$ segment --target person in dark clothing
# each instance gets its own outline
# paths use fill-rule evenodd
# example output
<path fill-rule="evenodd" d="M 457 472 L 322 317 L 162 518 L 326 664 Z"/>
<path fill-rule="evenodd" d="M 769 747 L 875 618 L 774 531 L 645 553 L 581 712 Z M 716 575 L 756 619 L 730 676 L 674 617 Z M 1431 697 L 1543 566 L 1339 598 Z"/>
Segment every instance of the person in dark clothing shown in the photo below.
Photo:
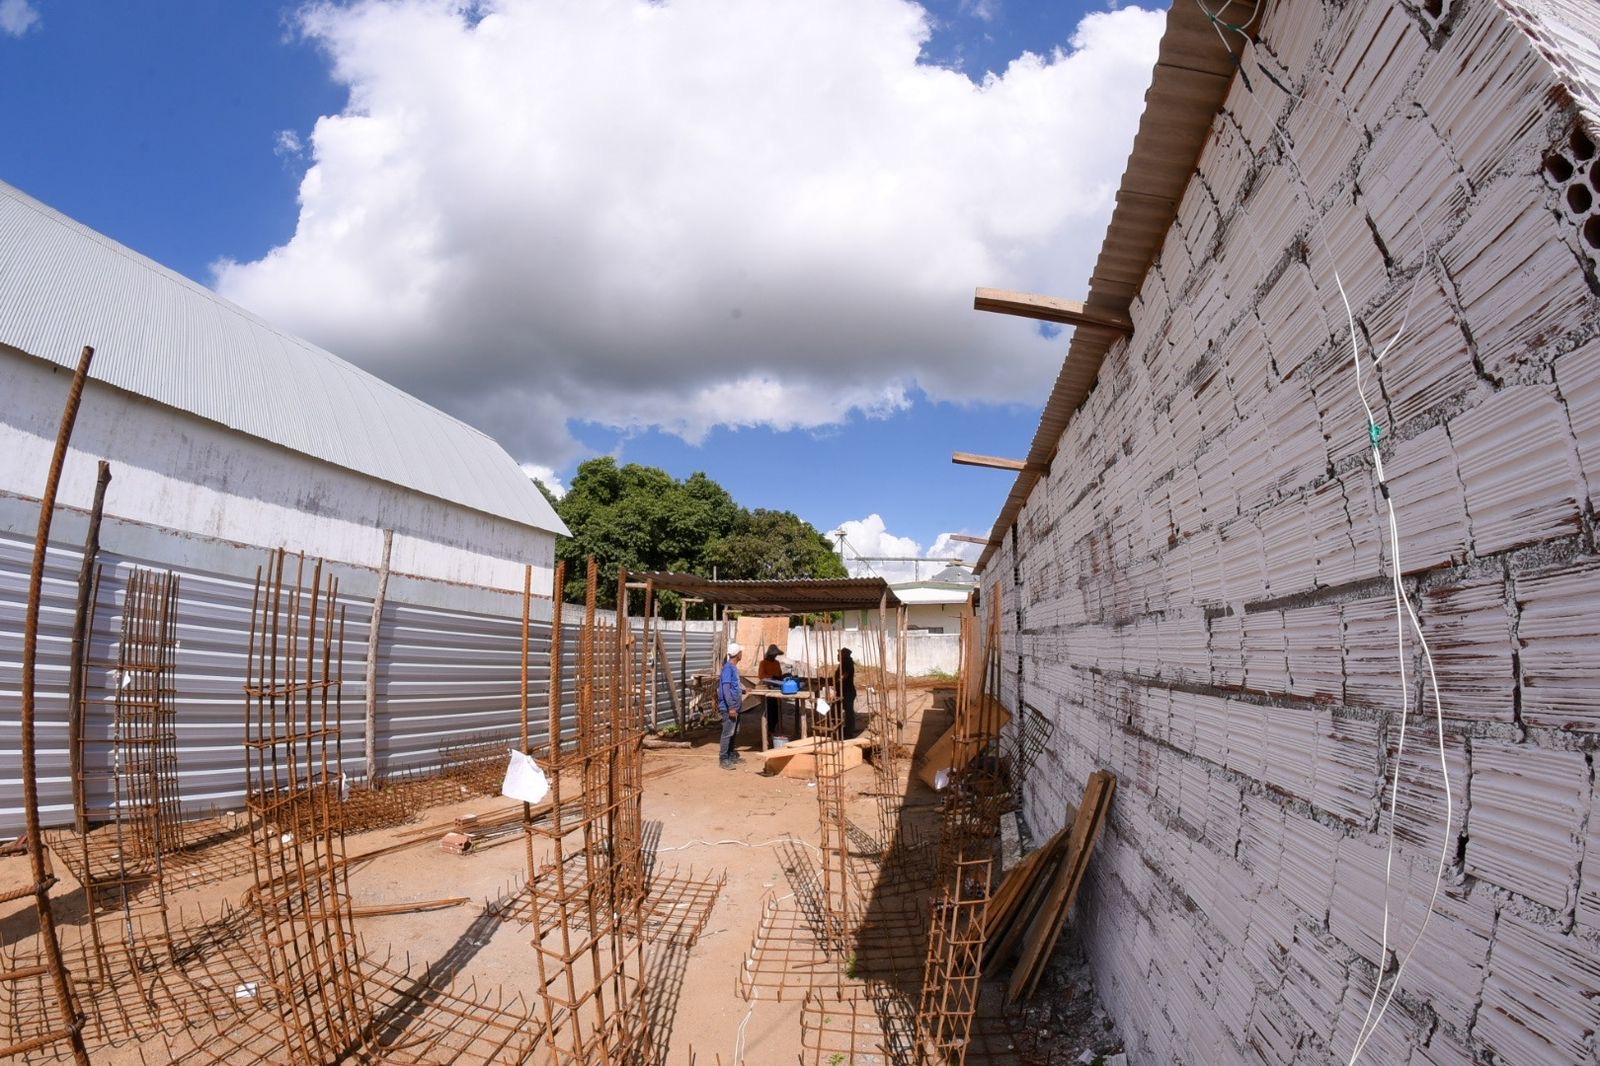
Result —
<path fill-rule="evenodd" d="M 762 682 L 781 680 L 784 671 L 779 659 L 782 651 L 774 644 L 769 646 L 758 668 L 758 679 Z M 768 697 L 765 701 L 765 712 L 767 717 L 769 737 L 779 735 L 781 724 L 781 709 L 782 701 Z"/>
<path fill-rule="evenodd" d="M 855 678 L 855 666 L 850 648 L 841 648 L 839 670 L 838 674 L 839 696 L 843 704 L 844 722 L 844 735 L 847 740 L 857 735 L 855 712 L 856 691 Z"/>
<path fill-rule="evenodd" d="M 736 643 L 730 643 L 727 648 L 727 659 L 721 672 L 718 688 L 718 707 L 722 717 L 721 744 L 719 763 L 722 769 L 734 769 L 741 758 L 733 750 L 742 698 L 742 683 L 737 666 L 742 656 L 742 646 Z"/>

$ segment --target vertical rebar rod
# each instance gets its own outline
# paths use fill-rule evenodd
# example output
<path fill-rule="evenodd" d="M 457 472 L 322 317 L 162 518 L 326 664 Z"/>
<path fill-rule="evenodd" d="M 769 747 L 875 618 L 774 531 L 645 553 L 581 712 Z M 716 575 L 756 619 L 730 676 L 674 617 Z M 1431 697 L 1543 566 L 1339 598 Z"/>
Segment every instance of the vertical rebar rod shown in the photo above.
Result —
<path fill-rule="evenodd" d="M 30 576 L 23 632 L 20 725 L 21 771 L 23 782 L 23 802 L 32 876 L 34 880 L 33 894 L 40 928 L 40 935 L 65 1029 L 55 1040 L 68 1039 L 76 1062 L 85 1065 L 89 1062 L 81 1031 L 81 1023 L 60 948 L 49 891 L 55 879 L 45 869 L 44 846 L 39 820 L 35 728 L 36 663 L 44 565 L 60 480 L 94 350 L 85 345 L 71 382 L 42 496 Z"/>

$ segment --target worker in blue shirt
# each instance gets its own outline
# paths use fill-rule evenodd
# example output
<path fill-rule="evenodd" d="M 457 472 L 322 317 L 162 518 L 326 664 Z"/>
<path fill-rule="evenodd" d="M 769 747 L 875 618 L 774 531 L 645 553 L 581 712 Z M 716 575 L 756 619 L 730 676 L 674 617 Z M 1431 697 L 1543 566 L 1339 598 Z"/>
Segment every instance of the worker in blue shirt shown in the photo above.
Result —
<path fill-rule="evenodd" d="M 721 746 L 719 764 L 724 769 L 734 769 L 742 757 L 734 753 L 734 742 L 737 729 L 739 712 L 742 701 L 742 684 L 738 667 L 744 649 L 737 642 L 730 642 L 727 648 L 727 658 L 721 672 L 718 687 L 718 706 L 722 716 Z"/>

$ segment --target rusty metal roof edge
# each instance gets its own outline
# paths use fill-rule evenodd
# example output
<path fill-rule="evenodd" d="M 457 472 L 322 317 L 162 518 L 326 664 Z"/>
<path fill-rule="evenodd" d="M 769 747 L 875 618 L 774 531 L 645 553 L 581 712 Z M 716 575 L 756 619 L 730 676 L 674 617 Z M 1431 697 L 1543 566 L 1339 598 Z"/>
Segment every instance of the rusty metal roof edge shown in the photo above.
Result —
<path fill-rule="evenodd" d="M 881 577 L 862 578 L 778 579 L 769 580 L 715 579 L 702 575 L 677 572 L 637 572 L 629 575 L 633 580 L 651 580 L 657 589 L 675 591 L 693 591 L 707 599 L 738 610 L 738 604 L 758 604 L 763 608 L 778 608 L 786 604 L 804 604 L 800 610 L 783 610 L 776 613 L 805 613 L 818 610 L 868 608 L 875 607 L 886 595 L 888 606 L 897 607 L 900 603 L 891 586 Z M 836 601 L 836 607 L 824 606 L 831 601 Z M 716 596 L 717 592 L 727 593 L 726 597 Z"/>
<path fill-rule="evenodd" d="M 1176 1 L 1170 9 L 1135 143 L 1127 162 L 1101 256 L 1108 252 L 1112 232 L 1133 217 L 1142 218 L 1146 235 L 1136 241 L 1121 240 L 1115 252 L 1120 256 L 1145 259 L 1141 282 L 1162 245 L 1209 134 L 1210 125 L 1225 101 L 1236 64 L 1199 6 Z M 1065 427 L 1092 389 L 1102 360 L 1113 345 L 1095 332 L 1075 330 L 1028 453 L 1029 463 L 1051 463 Z M 1181 81 L 1188 101 L 1206 105 L 1185 110 L 1194 124 L 1195 140 L 1194 155 L 1184 164 L 1155 160 L 1150 138 L 1140 137 L 1147 127 L 1163 124 L 1170 127 L 1176 115 L 1152 111 L 1163 97 L 1169 99 Z M 974 566 L 975 572 L 983 572 L 1005 538 L 1039 478 L 1030 471 L 1020 472 L 993 526 L 993 536 Z M 1151 228 L 1147 220 L 1163 199 L 1149 192 L 1151 171 L 1175 184 L 1165 222 Z M 1127 313 L 1133 300 L 1109 296 L 1092 280 L 1086 303 Z M 1213 45 L 1218 60 L 1212 70 L 1196 67 L 1196 56 L 1208 56 Z M 1128 190 L 1134 175 L 1139 175 L 1137 195 L 1129 195 Z M 1195 79 L 1196 73 L 1214 76 Z"/>

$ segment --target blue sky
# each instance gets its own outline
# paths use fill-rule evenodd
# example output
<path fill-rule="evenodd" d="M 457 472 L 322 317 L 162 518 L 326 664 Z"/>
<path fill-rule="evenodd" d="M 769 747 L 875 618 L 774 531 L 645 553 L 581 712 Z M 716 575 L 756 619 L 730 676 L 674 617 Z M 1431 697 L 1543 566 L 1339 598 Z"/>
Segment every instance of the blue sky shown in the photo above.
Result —
<path fill-rule="evenodd" d="M 993 108 L 1043 108 L 1046 115 L 1005 115 L 1018 126 L 1018 156 L 994 159 L 1024 185 L 991 185 L 929 200 L 928 219 L 951 214 L 947 204 L 978 202 L 968 228 L 946 239 L 951 246 L 1025 228 L 1028 220 L 1003 218 L 1006 202 L 1026 201 L 1055 228 L 1048 243 L 1002 236 L 982 255 L 932 282 L 897 292 L 893 286 L 940 250 L 938 231 L 911 260 L 887 257 L 851 285 L 852 292 L 883 282 L 882 305 L 906 296 L 904 319 L 841 310 L 837 334 L 819 328 L 815 348 L 794 347 L 791 339 L 840 306 L 841 297 L 829 289 L 829 262 L 860 260 L 864 253 L 930 230 L 915 214 L 871 244 L 830 251 L 821 236 L 809 246 L 789 232 L 741 246 L 738 233 L 696 241 L 705 224 L 684 222 L 665 258 L 705 244 L 695 270 L 732 291 L 756 275 L 782 290 L 781 304 L 815 288 L 818 302 L 790 319 L 745 297 L 729 295 L 730 310 L 712 315 L 718 334 L 700 336 L 704 323 L 664 309 L 661 328 L 648 318 L 621 323 L 613 336 L 564 328 L 519 360 L 495 355 L 524 327 L 514 321 L 482 342 L 485 387 L 478 392 L 458 386 L 461 374 L 441 365 L 437 343 L 420 353 L 394 354 L 402 334 L 385 331 L 384 303 L 351 298 L 343 318 L 327 310 L 327 292 L 341 289 L 323 279 L 294 284 L 342 255 L 342 248 L 323 246 L 301 199 L 301 181 L 319 163 L 331 188 L 369 142 L 339 139 L 359 124 L 317 123 L 326 116 L 381 114 L 386 103 L 415 115 L 426 103 L 394 100 L 405 77 L 385 77 L 385 63 L 406 74 L 405 30 L 428 52 L 449 54 L 436 25 L 358 17 L 336 7 L 319 23 L 308 22 L 295 4 L 142 1 L 137 4 L 88 4 L 51 0 L 0 0 L 0 65 L 6 72 L 6 106 L 0 109 L 0 178 L 113 238 L 229 296 L 496 434 L 518 458 L 567 480 L 585 455 L 611 453 L 681 475 L 704 469 L 747 505 L 793 509 L 823 530 L 879 513 L 893 536 L 911 538 L 927 549 L 942 531 L 986 532 L 1011 482 L 1006 473 L 951 466 L 952 449 L 1021 456 L 1033 437 L 1041 399 L 1066 347 L 1066 336 L 1047 341 L 1016 320 L 983 321 L 970 307 L 970 287 L 990 283 L 1049 289 L 1081 284 L 1103 231 L 1109 203 L 1139 108 L 1141 52 L 1088 69 L 1092 50 L 1106 51 L 1129 32 L 1119 26 L 1082 47 L 1084 65 L 1073 96 L 1028 103 L 1023 73 L 1005 74 L 1022 53 L 1069 49 L 1081 19 L 1105 5 L 1004 0 L 928 0 L 933 35 L 922 43 L 919 64 L 959 70 L 975 83 L 965 91 L 942 85 L 946 109 L 989 107 L 990 118 L 973 113 L 974 127 L 930 127 L 924 139 L 945 139 L 929 159 L 948 151 L 951 169 L 983 168 L 988 154 L 962 156 L 963 130 L 995 125 Z M 1059 112 L 1113 110 L 1118 124 L 1092 174 L 1062 171 L 1074 161 L 1053 161 L 1028 185 L 1027 167 L 1067 134 L 1039 135 Z M 871 18 L 849 15 L 839 38 L 881 40 L 880 55 L 892 58 L 905 42 L 894 0 L 877 0 Z M 558 410 L 519 410 L 512 398 L 535 395 L 558 376 L 569 387 Z M 611 402 L 636 376 L 628 358 L 659 364 L 662 377 L 631 399 Z M 911 160 L 899 180 L 912 196 L 943 181 L 924 161 Z M 716 391 L 745 365 L 767 391 L 749 400 Z M 1063 184 L 1059 197 L 1100 200 L 1098 210 L 1060 222 L 1050 184 Z M 728 362 L 685 392 L 699 345 Z M 669 205 L 690 202 L 665 194 L 640 214 L 644 227 L 675 222 Z M 773 205 L 793 201 L 779 179 L 756 176 L 744 182 Z M 377 248 L 336 264 L 345 279 L 392 258 Z M 647 153 L 640 141 L 673 120 L 670 112 L 616 147 L 620 157 Z M 900 164 L 887 147 L 856 179 L 841 163 L 842 180 L 868 180 Z M 847 59 L 833 58 L 796 76 L 848 81 Z M 502 88 L 485 89 L 485 102 L 513 122 L 521 105 Z M 726 68 L 730 85 L 742 76 L 737 58 L 710 52 L 693 60 L 712 70 Z M 927 302 L 912 307 L 912 300 L 937 299 L 939 314 L 965 332 L 946 344 L 947 327 L 928 324 Z M 273 272 L 270 253 L 287 245 L 312 265 Z M 1121 103 L 1114 109 L 1080 96 L 1098 77 Z M 991 70 L 1018 87 L 1006 104 L 1004 83 L 982 93 L 975 88 Z M 442 177 L 415 196 L 452 199 L 450 180 Z M 460 75 L 443 67 L 418 75 L 454 87 Z M 614 68 L 595 82 L 594 95 L 603 95 L 623 78 Z M 535 249 L 564 238 L 548 225 L 530 238 Z M 659 298 L 696 301 L 701 291 L 688 284 Z M 899 70 L 897 85 L 924 92 L 913 71 Z M 380 166 L 398 169 L 405 160 L 388 144 Z M 472 298 L 516 302 L 483 285 Z M 685 129 L 700 135 L 694 108 L 685 104 Z M 823 113 L 816 121 L 829 136 L 840 117 Z M 454 27 L 452 39 L 469 40 L 473 19 Z M 630 289 L 617 279 L 596 278 L 592 287 Z M 359 204 L 360 173 L 344 179 L 356 190 L 345 202 Z M 881 62 L 863 45 L 862 71 Z M 464 141 L 460 149 L 469 159 L 485 142 Z M 823 162 L 810 190 L 831 179 Z M 732 427 L 718 421 L 729 408 L 738 409 Z M 982 218 L 985 198 L 1003 210 Z M 681 402 L 692 415 L 662 415 Z M 736 343 L 726 340 L 727 329 L 745 329 Z M 565 263 L 558 283 L 565 284 L 575 268 Z M 662 254 L 641 241 L 640 257 Z M 450 241 L 466 243 L 469 222 Z M 571 358 L 557 374 L 555 352 Z M 826 362 L 835 349 L 845 349 L 837 365 Z M 238 268 L 231 276 L 217 272 L 227 262 Z M 922 364 L 920 350 L 942 351 Z M 372 281 L 380 295 L 391 281 Z M 802 367 L 804 383 L 789 380 Z M 773 107 L 806 107 L 779 100 Z"/>

